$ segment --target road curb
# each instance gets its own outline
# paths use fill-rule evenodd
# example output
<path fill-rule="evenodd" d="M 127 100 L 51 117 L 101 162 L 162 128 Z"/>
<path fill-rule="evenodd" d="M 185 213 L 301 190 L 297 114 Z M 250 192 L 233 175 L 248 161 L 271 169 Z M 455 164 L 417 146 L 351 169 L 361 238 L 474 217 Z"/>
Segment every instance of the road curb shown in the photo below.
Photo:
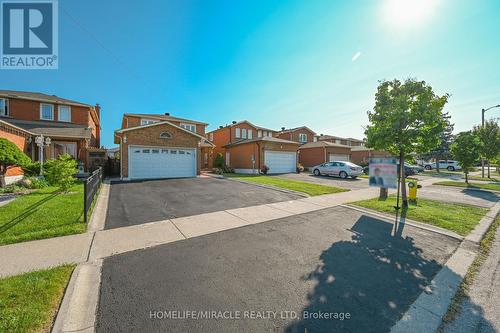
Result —
<path fill-rule="evenodd" d="M 96 316 L 100 290 L 102 264 L 102 260 L 97 260 L 92 263 L 88 262 L 78 265 L 75 269 L 71 277 L 62 302 L 58 312 L 51 333 L 81 332 L 90 333 L 95 331 Z"/>
<path fill-rule="evenodd" d="M 104 180 L 99 191 L 99 194 L 97 198 L 96 203 L 93 209 L 91 217 L 87 227 L 87 232 L 93 232 L 103 230 L 105 226 L 105 221 L 107 213 L 108 207 L 109 198 L 110 190 L 110 180 Z"/>
<path fill-rule="evenodd" d="M 498 201 L 481 220 L 474 230 L 463 240 L 457 249 L 449 259 L 441 270 L 435 276 L 430 285 L 430 292 L 422 292 L 410 308 L 396 324 L 391 329 L 391 333 L 416 332 L 426 332 L 433 333 L 437 331 L 442 323 L 442 319 L 447 312 L 450 305 L 455 295 L 477 254 L 477 250 L 480 242 L 500 211 L 500 201 Z"/>

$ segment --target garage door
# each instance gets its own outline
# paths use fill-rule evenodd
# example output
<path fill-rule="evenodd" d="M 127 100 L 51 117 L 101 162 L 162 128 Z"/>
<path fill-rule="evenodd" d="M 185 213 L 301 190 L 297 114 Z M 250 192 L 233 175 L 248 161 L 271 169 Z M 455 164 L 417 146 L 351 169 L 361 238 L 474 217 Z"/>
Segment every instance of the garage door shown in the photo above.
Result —
<path fill-rule="evenodd" d="M 349 155 L 345 154 L 329 154 L 329 161 L 350 161 Z"/>
<path fill-rule="evenodd" d="M 268 173 L 285 173 L 296 172 L 296 152 L 283 152 L 265 151 L 264 157 L 265 163 L 269 168 Z"/>
<path fill-rule="evenodd" d="M 129 149 L 129 179 L 165 178 L 196 177 L 196 149 L 188 149 L 161 147 L 137 147 L 131 146 Z"/>

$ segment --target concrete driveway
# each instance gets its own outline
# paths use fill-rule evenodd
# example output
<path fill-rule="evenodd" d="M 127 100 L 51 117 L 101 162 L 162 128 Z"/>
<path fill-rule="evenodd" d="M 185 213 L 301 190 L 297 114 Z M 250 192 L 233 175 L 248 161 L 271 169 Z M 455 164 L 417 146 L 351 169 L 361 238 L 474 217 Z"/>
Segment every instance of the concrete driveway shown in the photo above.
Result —
<path fill-rule="evenodd" d="M 500 194 L 490 191 L 482 191 L 446 186 L 432 185 L 430 186 L 425 186 L 418 190 L 418 197 L 453 203 L 458 203 L 478 206 L 488 208 L 492 207 L 496 202 L 500 200 Z"/>
<path fill-rule="evenodd" d="M 360 189 L 368 188 L 369 187 L 367 179 L 360 178 L 354 179 L 349 178 L 347 179 L 342 179 L 338 177 L 328 176 L 316 176 L 307 172 L 298 174 L 294 173 L 278 175 L 277 177 L 306 182 L 317 184 L 337 187 L 349 189 L 353 190 Z"/>
<path fill-rule="evenodd" d="M 335 207 L 199 237 L 106 258 L 103 264 L 100 300 L 97 316 L 97 332 L 131 331 L 136 332 L 368 332 L 387 332 L 429 283 L 458 245 L 457 240 L 438 234 L 406 225 L 394 233 L 392 224 L 344 207 Z"/>
<path fill-rule="evenodd" d="M 111 184 L 109 200 L 109 206 L 106 218 L 105 229 L 121 227 L 168 219 L 250 206 L 299 199 L 303 197 L 257 186 L 224 179 L 208 178 L 187 178 L 183 179 L 151 180 L 132 182 L 119 182 Z"/>

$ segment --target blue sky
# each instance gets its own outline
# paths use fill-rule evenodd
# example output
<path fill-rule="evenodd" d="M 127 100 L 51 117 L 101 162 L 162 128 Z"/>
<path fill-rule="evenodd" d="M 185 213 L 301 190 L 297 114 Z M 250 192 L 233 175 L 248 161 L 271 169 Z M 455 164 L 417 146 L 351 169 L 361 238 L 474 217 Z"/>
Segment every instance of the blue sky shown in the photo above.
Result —
<path fill-rule="evenodd" d="M 496 0 L 461 0 L 259 1 L 197 1 L 183 0 L 131 1 L 61 0 L 59 4 L 59 70 L 0 71 L 0 89 L 39 91 L 102 106 L 103 146 L 112 147 L 112 132 L 120 127 L 122 113 L 164 113 L 209 122 L 209 130 L 233 120 L 246 119 L 261 126 L 275 128 L 306 125 L 319 133 L 363 138 L 363 126 L 367 124 L 366 111 L 373 108 L 377 80 L 414 77 L 427 81 L 438 94 L 448 93 L 452 95 L 446 109 L 452 115 L 456 131 L 466 130 L 480 121 L 480 109 L 500 103 L 500 5 Z M 487 117 L 500 116 L 500 111 L 492 111 Z"/>

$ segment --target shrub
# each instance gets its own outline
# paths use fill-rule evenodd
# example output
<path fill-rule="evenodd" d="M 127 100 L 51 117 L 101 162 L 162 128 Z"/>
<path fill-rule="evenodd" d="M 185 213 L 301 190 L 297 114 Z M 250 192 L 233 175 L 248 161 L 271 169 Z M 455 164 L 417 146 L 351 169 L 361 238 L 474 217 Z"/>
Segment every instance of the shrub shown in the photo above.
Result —
<path fill-rule="evenodd" d="M 25 188 L 20 186 L 16 184 L 10 184 L 0 188 L 0 193 L 21 193 L 25 191 Z"/>
<path fill-rule="evenodd" d="M 262 174 L 266 175 L 269 170 L 269 167 L 267 165 L 263 165 L 261 168 L 261 170 L 260 170 Z"/>
<path fill-rule="evenodd" d="M 54 186 L 58 186 L 62 191 L 66 191 L 74 184 L 75 180 L 75 176 L 77 172 L 77 163 L 69 154 L 65 154 L 60 156 L 56 159 L 50 160 L 46 163 L 46 167 L 44 169 L 47 181 L 50 185 Z"/>
<path fill-rule="evenodd" d="M 4 138 L 0 138 L 0 187 L 5 186 L 5 174 L 7 171 L 7 169 L 13 166 L 23 166 L 28 164 L 31 162 L 30 158 L 19 149 L 15 144 L 8 140 Z"/>
<path fill-rule="evenodd" d="M 35 161 L 37 162 L 30 163 L 22 167 L 22 169 L 24 173 L 24 175 L 30 177 L 34 176 L 38 176 L 40 172 L 40 163 L 39 161 Z"/>
<path fill-rule="evenodd" d="M 234 168 L 230 167 L 231 166 L 224 165 L 223 168 L 222 167 L 224 173 L 235 173 L 235 172 Z"/>
<path fill-rule="evenodd" d="M 224 157 L 223 157 L 222 153 L 218 153 L 215 158 L 214 161 L 214 167 L 219 168 L 223 168 L 225 165 Z"/>
<path fill-rule="evenodd" d="M 31 183 L 29 187 L 29 188 L 34 189 L 40 189 L 48 187 L 49 185 L 46 179 L 38 177 L 29 177 L 27 178 Z"/>

